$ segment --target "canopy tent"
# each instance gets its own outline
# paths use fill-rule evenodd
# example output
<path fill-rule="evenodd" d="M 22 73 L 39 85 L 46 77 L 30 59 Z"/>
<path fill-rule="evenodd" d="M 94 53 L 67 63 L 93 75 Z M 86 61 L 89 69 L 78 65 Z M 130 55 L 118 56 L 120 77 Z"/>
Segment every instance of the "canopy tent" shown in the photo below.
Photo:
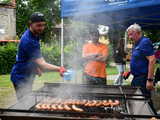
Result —
<path fill-rule="evenodd" d="M 111 25 L 114 24 L 122 24 L 124 28 L 125 27 L 126 27 L 130 24 L 137 23 L 141 25 L 145 28 L 159 29 L 160 25 L 160 0 L 62 0 L 61 3 L 61 17 L 64 18 L 71 18 L 82 21 L 89 22 L 97 24 Z"/>

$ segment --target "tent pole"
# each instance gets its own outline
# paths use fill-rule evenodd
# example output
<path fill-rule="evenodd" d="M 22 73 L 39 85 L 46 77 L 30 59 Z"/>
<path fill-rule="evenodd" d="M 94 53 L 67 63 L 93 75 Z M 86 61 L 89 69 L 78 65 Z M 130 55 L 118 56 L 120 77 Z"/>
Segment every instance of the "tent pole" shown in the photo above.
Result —
<path fill-rule="evenodd" d="M 64 66 L 64 21 L 62 17 L 61 22 L 61 66 Z"/>

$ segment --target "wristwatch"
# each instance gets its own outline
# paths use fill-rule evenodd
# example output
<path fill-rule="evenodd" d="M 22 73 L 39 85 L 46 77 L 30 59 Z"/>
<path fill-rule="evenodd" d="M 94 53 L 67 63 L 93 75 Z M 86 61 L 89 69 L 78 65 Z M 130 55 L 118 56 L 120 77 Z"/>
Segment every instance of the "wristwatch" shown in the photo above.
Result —
<path fill-rule="evenodd" d="M 146 79 L 150 82 L 153 82 L 153 79 L 151 78 Z"/>

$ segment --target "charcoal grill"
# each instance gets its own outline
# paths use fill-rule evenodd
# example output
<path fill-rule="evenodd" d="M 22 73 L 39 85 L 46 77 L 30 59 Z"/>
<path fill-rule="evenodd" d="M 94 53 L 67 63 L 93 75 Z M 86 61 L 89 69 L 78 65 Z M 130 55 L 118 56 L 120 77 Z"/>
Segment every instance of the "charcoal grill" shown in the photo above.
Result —
<path fill-rule="evenodd" d="M 148 119 L 153 117 L 160 118 L 160 116 L 154 115 L 154 114 L 148 103 L 149 99 L 144 97 L 139 89 L 140 88 L 135 88 L 128 86 L 113 86 L 109 85 L 105 86 L 91 85 L 67 84 L 63 83 L 45 83 L 44 87 L 40 88 L 40 89 L 29 94 L 23 97 L 19 102 L 12 106 L 7 109 L 0 109 L 0 118 L 3 120 L 37 120 L 47 120 L 54 119 L 69 120 L 67 119 L 74 120 L 79 120 L 77 119 L 84 120 L 89 120 L 102 119 L 111 120 L 109 119 L 116 120 L 122 119 L 127 120 L 148 120 Z M 66 111 L 57 111 L 41 110 L 37 110 L 35 107 L 38 103 L 49 97 L 50 98 L 60 98 L 65 100 L 69 99 L 88 100 L 110 100 L 108 99 L 115 100 L 119 100 L 121 104 L 120 105 L 116 107 L 111 107 L 93 108 L 87 109 L 89 108 L 85 108 L 81 107 L 85 110 L 84 112 Z"/>

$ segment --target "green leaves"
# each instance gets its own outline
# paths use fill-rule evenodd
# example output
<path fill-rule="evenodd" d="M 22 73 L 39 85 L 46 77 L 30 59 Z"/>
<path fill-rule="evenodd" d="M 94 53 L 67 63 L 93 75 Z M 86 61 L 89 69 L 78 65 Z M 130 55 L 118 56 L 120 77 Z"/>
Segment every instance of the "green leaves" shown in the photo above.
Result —
<path fill-rule="evenodd" d="M 38 12 L 36 11 L 42 12 L 45 16 L 47 23 L 47 27 L 45 31 L 44 38 L 43 36 L 43 41 L 48 42 L 50 42 L 50 40 L 53 36 L 53 28 L 56 23 L 60 23 L 60 13 L 59 0 L 16 0 L 16 6 L 17 4 L 16 13 L 16 17 L 17 31 L 17 35 L 20 37 L 27 28 L 28 26 L 28 22 L 30 15 L 34 12 Z"/>
<path fill-rule="evenodd" d="M 48 46 L 50 45 L 43 44 L 41 48 L 42 51 L 42 55 L 46 61 L 52 64 L 59 65 L 60 65 L 60 46 L 59 48 L 56 44 L 52 45 Z"/>
<path fill-rule="evenodd" d="M 11 1 L 12 0 L 0 0 L 0 3 L 9 4 Z"/>
<path fill-rule="evenodd" d="M 5 74 L 10 73 L 13 65 L 15 63 L 17 50 L 17 44 L 13 43 L 10 43 L 4 46 L 0 46 L 0 74 Z"/>

